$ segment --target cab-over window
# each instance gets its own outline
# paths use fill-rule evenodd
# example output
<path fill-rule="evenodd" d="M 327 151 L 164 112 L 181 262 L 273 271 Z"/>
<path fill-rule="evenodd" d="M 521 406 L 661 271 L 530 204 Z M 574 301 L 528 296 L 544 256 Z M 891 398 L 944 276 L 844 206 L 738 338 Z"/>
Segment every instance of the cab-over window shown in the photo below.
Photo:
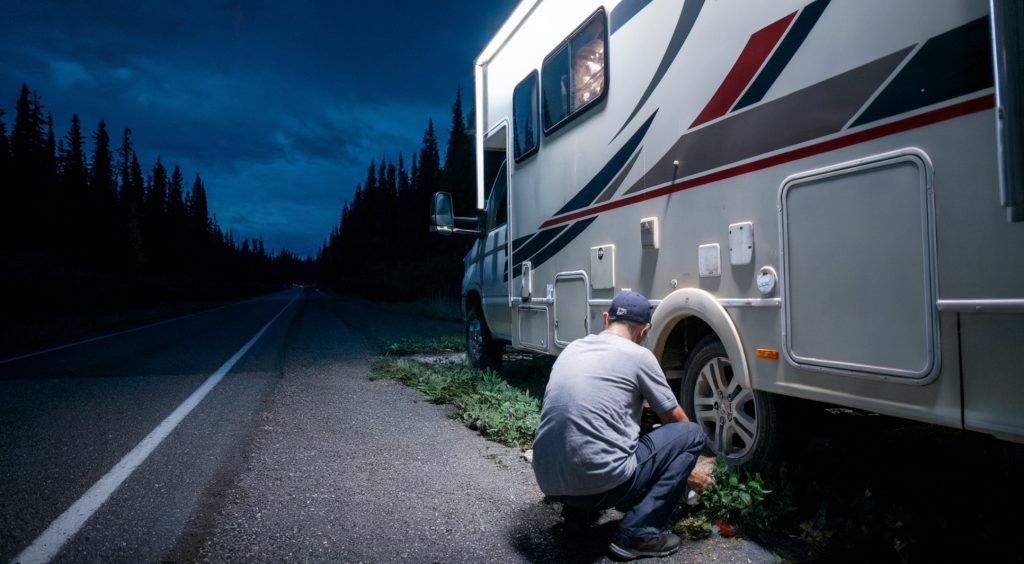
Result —
<path fill-rule="evenodd" d="M 544 61 L 541 72 L 541 105 L 545 134 L 549 134 L 577 117 L 586 110 L 594 106 L 606 94 L 608 72 L 606 16 L 602 8 L 592 16 L 549 55 Z"/>

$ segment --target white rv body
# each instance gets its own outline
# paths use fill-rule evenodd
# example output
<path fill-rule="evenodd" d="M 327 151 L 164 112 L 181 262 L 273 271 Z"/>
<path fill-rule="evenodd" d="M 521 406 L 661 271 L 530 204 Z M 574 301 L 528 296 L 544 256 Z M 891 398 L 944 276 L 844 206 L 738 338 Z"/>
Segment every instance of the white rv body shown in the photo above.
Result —
<path fill-rule="evenodd" d="M 656 306 L 648 343 L 671 378 L 680 377 L 697 338 L 714 333 L 723 345 L 738 390 L 806 398 L 1024 441 L 1024 222 L 999 179 L 1003 159 L 1020 159 L 998 136 L 989 3 L 972 0 L 859 1 L 851 0 L 620 0 L 525 0 L 476 62 L 476 117 L 479 206 L 487 217 L 481 237 L 466 258 L 465 307 L 482 315 L 487 337 L 519 349 L 557 355 L 571 340 L 602 330 L 601 316 L 615 293 L 627 288 L 646 294 Z M 579 93 L 579 83 L 596 77 L 572 59 L 586 47 L 590 57 L 606 56 L 590 92 Z M 568 65 L 559 88 L 569 101 L 555 111 L 555 80 L 558 64 Z M 504 202 L 488 192 L 503 158 Z M 530 93 L 529 76 L 537 83 L 536 99 L 513 106 L 514 91 Z"/>

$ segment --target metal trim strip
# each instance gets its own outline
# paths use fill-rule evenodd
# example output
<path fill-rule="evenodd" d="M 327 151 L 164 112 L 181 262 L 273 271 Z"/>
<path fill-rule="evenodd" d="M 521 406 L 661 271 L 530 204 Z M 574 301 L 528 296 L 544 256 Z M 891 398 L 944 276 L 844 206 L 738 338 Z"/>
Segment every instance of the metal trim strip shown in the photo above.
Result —
<path fill-rule="evenodd" d="M 937 310 L 945 312 L 970 313 L 1024 313 L 1024 299 L 985 299 L 963 300 L 940 300 L 936 301 Z"/>

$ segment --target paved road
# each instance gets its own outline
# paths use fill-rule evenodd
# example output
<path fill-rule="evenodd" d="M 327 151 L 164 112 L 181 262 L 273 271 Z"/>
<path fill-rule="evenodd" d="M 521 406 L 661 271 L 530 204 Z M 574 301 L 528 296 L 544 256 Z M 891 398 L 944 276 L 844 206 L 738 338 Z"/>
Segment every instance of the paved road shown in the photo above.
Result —
<path fill-rule="evenodd" d="M 557 508 L 545 504 L 519 451 L 491 443 L 446 417 L 447 408 L 425 402 L 418 393 L 393 382 L 369 381 L 368 369 L 382 338 L 459 332 L 459 326 L 379 312 L 370 303 L 293 290 L 140 330 L 0 365 L 0 560 L 10 561 L 40 537 L 47 528 L 266 326 L 265 332 L 237 362 L 60 549 L 54 562 L 253 562 L 306 560 L 340 562 L 482 562 L 601 561 L 615 522 L 607 522 L 582 541 L 567 542 L 556 533 Z M 771 555 L 749 543 L 718 539 L 686 546 L 675 561 L 771 562 Z"/>

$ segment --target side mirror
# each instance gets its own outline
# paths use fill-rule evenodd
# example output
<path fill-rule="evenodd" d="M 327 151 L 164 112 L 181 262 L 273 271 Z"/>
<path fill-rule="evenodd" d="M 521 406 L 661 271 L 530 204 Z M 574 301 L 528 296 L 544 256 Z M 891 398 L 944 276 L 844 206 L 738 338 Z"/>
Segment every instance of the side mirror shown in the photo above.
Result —
<path fill-rule="evenodd" d="M 442 235 L 450 235 L 455 232 L 454 223 L 454 215 L 451 195 L 446 192 L 438 192 L 433 195 L 430 210 L 430 232 L 436 232 Z"/>
<path fill-rule="evenodd" d="M 437 192 L 432 196 L 430 211 L 430 232 L 435 232 L 445 236 L 455 234 L 481 236 L 484 231 L 477 229 L 456 228 L 454 222 L 458 221 L 479 227 L 481 223 L 478 217 L 454 217 L 452 198 L 449 192 Z"/>

